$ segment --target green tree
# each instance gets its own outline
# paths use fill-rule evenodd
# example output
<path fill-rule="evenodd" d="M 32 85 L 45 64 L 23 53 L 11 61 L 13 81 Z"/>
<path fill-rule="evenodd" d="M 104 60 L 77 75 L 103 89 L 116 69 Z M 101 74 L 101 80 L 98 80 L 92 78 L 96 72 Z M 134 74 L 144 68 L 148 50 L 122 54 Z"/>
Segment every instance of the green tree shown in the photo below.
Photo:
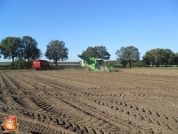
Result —
<path fill-rule="evenodd" d="M 129 46 L 127 47 L 121 47 L 121 49 L 116 51 L 116 53 L 115 53 L 117 56 L 117 60 L 120 60 L 123 65 L 123 66 L 127 63 L 129 63 L 129 67 L 131 68 L 133 63 L 134 63 L 134 62 L 139 60 L 140 54 L 138 48 L 137 48 L 133 46 Z"/>
<path fill-rule="evenodd" d="M 149 54 L 145 56 L 149 56 L 148 57 L 151 62 L 152 68 L 154 64 L 155 65 L 156 65 L 158 60 L 157 51 L 157 49 L 153 49 L 149 51 L 147 51 L 149 52 L 145 54 Z"/>
<path fill-rule="evenodd" d="M 178 53 L 175 53 L 174 58 L 173 57 L 174 65 L 175 63 L 178 67 Z"/>
<path fill-rule="evenodd" d="M 146 65 L 150 65 L 151 64 L 153 68 L 153 65 L 155 65 L 159 66 L 160 62 L 160 60 L 159 56 L 160 58 L 158 50 L 160 49 L 152 49 L 148 51 L 147 51 L 143 57 L 143 61 Z"/>
<path fill-rule="evenodd" d="M 151 63 L 152 67 L 153 67 L 155 60 L 153 55 L 151 51 L 147 51 L 143 57 L 143 61 L 148 67 Z"/>
<path fill-rule="evenodd" d="M 142 62 L 143 62 L 145 66 L 149 66 L 151 63 L 148 57 L 144 56 L 141 58 L 143 59 Z"/>
<path fill-rule="evenodd" d="M 109 60 L 111 55 L 110 55 L 105 46 L 97 46 L 93 47 L 89 47 L 84 51 L 83 51 L 81 55 L 88 57 L 103 58 L 101 59 Z"/>
<path fill-rule="evenodd" d="M 165 64 L 167 66 L 168 64 L 171 65 L 173 61 L 174 55 L 174 53 L 169 49 L 164 49 L 159 48 L 155 49 L 152 49 L 146 52 L 144 56 L 143 57 L 143 61 L 146 65 L 150 65 L 151 64 L 153 68 L 153 65 L 156 65 L 157 67 L 161 65 L 161 64 Z"/>
<path fill-rule="evenodd" d="M 45 55 L 49 60 L 54 60 L 54 64 L 55 64 L 57 68 L 58 63 L 56 62 L 60 61 L 64 61 L 68 59 L 68 50 L 69 52 L 68 48 L 65 47 L 65 43 L 63 41 L 53 40 L 52 41 L 51 40 L 47 46 L 47 49 Z"/>
<path fill-rule="evenodd" d="M 165 55 L 164 49 L 157 48 L 154 56 L 155 56 L 155 62 L 158 68 L 161 64 L 165 63 L 164 62 L 164 53 Z"/>
<path fill-rule="evenodd" d="M 174 59 L 174 55 L 175 55 L 173 51 L 169 49 L 164 49 L 163 52 L 164 50 L 163 54 L 164 53 L 163 63 L 167 64 L 166 65 L 166 67 L 169 63 L 170 67 Z"/>
<path fill-rule="evenodd" d="M 121 63 L 123 68 L 125 68 L 127 66 L 128 62 L 127 60 L 121 59 L 120 60 Z"/>
<path fill-rule="evenodd" d="M 41 57 L 41 50 L 36 46 L 38 45 L 36 41 L 36 40 L 29 36 L 23 36 L 22 40 L 24 47 L 24 59 L 27 59 L 27 64 L 28 62 L 27 67 L 29 67 L 29 63 L 30 59 L 35 60 L 33 59 L 37 59 Z"/>
<path fill-rule="evenodd" d="M 14 67 L 14 59 L 17 57 L 23 57 L 23 45 L 21 39 L 22 38 L 14 37 L 7 37 L 1 41 L 0 46 L 1 53 L 4 57 L 4 59 L 12 59 L 12 70 Z"/>
<path fill-rule="evenodd" d="M 26 63 L 25 59 L 21 58 L 16 58 L 14 62 L 14 67 L 17 68 L 24 68 L 26 66 L 27 62 Z"/>

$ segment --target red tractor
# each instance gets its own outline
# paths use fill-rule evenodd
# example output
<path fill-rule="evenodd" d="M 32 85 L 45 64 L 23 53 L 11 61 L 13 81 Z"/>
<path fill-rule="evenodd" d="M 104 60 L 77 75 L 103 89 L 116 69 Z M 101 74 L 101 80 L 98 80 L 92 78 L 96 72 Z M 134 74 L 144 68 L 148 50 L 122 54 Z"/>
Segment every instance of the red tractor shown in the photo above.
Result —
<path fill-rule="evenodd" d="M 46 69 L 50 69 L 51 67 L 49 62 L 45 60 L 34 60 L 32 66 L 32 68 L 37 70 L 38 69 L 43 69 L 41 70 Z"/>

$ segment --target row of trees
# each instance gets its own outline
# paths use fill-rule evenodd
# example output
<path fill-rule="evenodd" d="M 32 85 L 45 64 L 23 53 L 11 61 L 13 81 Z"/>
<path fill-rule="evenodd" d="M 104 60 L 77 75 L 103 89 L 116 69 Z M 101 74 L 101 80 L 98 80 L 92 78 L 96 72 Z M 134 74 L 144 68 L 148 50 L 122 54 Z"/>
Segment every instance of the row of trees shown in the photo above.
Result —
<path fill-rule="evenodd" d="M 30 59 L 35 60 L 33 59 L 37 59 L 41 57 L 41 50 L 36 46 L 38 45 L 36 41 L 36 40 L 31 37 L 27 36 L 25 36 L 21 38 L 17 37 L 7 37 L 1 41 L 0 48 L 0 54 L 4 56 L 4 59 L 12 59 L 12 68 L 14 68 L 14 59 L 16 58 L 20 59 L 24 59 L 28 61 L 28 65 L 29 67 L 29 63 Z"/>
<path fill-rule="evenodd" d="M 126 47 L 122 47 L 118 50 L 116 52 L 117 60 L 121 63 L 123 67 L 126 67 L 126 65 L 129 65 L 130 69 L 132 67 L 134 63 L 139 62 L 142 64 L 147 66 L 152 65 L 152 66 L 155 65 L 157 66 L 164 65 L 166 66 L 174 64 L 178 65 L 178 53 L 174 53 L 172 50 L 168 49 L 159 49 L 161 48 L 154 49 L 147 51 L 143 57 L 142 61 L 140 62 L 140 54 L 139 49 L 133 46 L 128 46 Z M 84 50 L 82 53 L 82 55 L 89 57 L 104 58 L 102 59 L 109 60 L 111 55 L 109 53 L 106 48 L 107 47 L 101 46 L 96 46 L 94 47 L 88 47 L 85 52 Z"/>
<path fill-rule="evenodd" d="M 14 68 L 14 59 L 25 60 L 27 60 L 27 67 L 29 67 L 29 61 L 32 60 L 38 59 L 42 56 L 42 52 L 41 51 L 38 47 L 38 42 L 37 44 L 36 40 L 29 36 L 25 36 L 21 38 L 15 37 L 7 37 L 1 41 L 0 46 L 0 55 L 5 57 L 3 58 L 6 59 L 12 59 L 12 68 Z M 156 48 L 158 49 L 154 49 L 147 51 L 143 57 L 142 63 L 146 65 L 157 65 L 157 66 L 161 65 L 165 65 L 165 66 L 174 64 L 178 65 L 178 53 L 174 53 L 172 50 L 168 49 L 164 49 Z M 57 66 L 59 60 L 60 61 L 64 61 L 68 59 L 68 54 L 69 50 L 65 46 L 65 42 L 56 40 L 52 40 L 48 43 L 45 55 L 49 60 L 53 60 L 55 65 Z M 126 47 L 122 47 L 118 50 L 116 52 L 117 59 L 123 66 L 124 68 L 127 64 L 131 68 L 135 62 L 136 62 L 140 61 L 139 56 L 140 58 L 140 54 L 139 49 L 133 46 L 128 46 Z M 107 50 L 105 46 L 97 46 L 93 47 L 89 47 L 84 51 L 80 54 L 89 57 L 91 57 L 102 58 L 106 60 L 109 60 L 111 55 L 110 54 Z"/>
<path fill-rule="evenodd" d="M 4 59 L 12 59 L 12 68 L 14 68 L 14 61 L 15 59 L 22 60 L 27 60 L 27 69 L 29 66 L 29 62 L 32 60 L 38 59 L 42 56 L 42 52 L 41 51 L 38 47 L 38 42 L 37 44 L 36 40 L 29 36 L 23 36 L 22 38 L 16 37 L 7 37 L 1 41 L 0 46 L 0 55 L 4 57 Z M 49 43 L 47 46 L 47 51 L 46 49 L 45 56 L 50 60 L 54 60 L 54 62 L 56 65 L 57 67 L 57 61 L 63 61 L 68 59 L 68 48 L 65 47 L 65 43 L 63 41 L 53 40 L 49 42 Z"/>
<path fill-rule="evenodd" d="M 117 60 L 119 60 L 123 66 L 124 67 L 129 63 L 130 68 L 131 68 L 133 63 L 139 60 L 140 54 L 138 50 L 138 49 L 133 46 L 130 46 L 126 47 L 121 47 L 121 49 L 116 51 L 116 53 L 115 53 L 117 56 Z M 82 53 L 83 56 L 92 57 L 101 58 L 107 60 L 109 60 L 111 55 L 110 55 L 105 46 L 97 46 L 93 47 L 89 47 L 84 51 Z"/>
<path fill-rule="evenodd" d="M 155 65 L 157 66 L 164 65 L 166 66 L 174 64 L 178 65 L 178 53 L 174 53 L 172 50 L 168 49 L 164 49 L 156 48 L 158 49 L 154 49 L 147 51 L 143 57 L 143 62 L 147 65 L 153 65 L 151 66 Z"/>

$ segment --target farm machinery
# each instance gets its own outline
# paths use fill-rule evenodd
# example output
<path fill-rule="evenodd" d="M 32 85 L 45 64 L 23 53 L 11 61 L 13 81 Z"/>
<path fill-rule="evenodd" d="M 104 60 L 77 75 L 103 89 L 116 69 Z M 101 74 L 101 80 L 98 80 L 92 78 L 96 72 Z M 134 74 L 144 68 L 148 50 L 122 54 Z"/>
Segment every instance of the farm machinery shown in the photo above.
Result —
<path fill-rule="evenodd" d="M 32 64 L 32 68 L 36 69 L 34 70 L 41 69 L 43 70 L 44 69 L 50 69 L 51 67 L 49 62 L 45 60 L 34 60 Z"/>
<path fill-rule="evenodd" d="M 104 66 L 104 60 L 100 58 L 96 58 L 92 57 L 90 58 L 82 55 L 78 55 L 78 57 L 80 57 L 82 59 L 80 63 L 81 63 L 81 66 L 86 67 L 84 68 L 88 71 L 92 70 L 93 71 L 106 72 L 110 72 L 110 69 L 106 66 Z"/>

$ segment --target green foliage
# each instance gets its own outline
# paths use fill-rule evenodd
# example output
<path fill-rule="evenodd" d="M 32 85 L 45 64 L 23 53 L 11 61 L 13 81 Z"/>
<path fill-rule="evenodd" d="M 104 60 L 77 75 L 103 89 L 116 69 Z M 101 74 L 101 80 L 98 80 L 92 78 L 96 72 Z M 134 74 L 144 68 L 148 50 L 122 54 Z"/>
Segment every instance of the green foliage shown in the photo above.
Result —
<path fill-rule="evenodd" d="M 110 67 L 113 68 L 121 68 L 122 67 L 120 62 L 116 61 L 105 61 L 104 64 L 104 66 L 106 66 L 110 68 Z"/>
<path fill-rule="evenodd" d="M 0 46 L 1 53 L 4 57 L 4 59 L 8 59 L 6 58 L 11 59 L 12 57 L 12 68 L 14 68 L 14 58 L 17 57 L 22 57 L 23 55 L 23 45 L 21 39 L 17 37 L 7 37 L 1 41 Z"/>
<path fill-rule="evenodd" d="M 178 53 L 175 53 L 173 60 L 176 65 L 178 66 Z"/>
<path fill-rule="evenodd" d="M 57 64 L 59 65 L 80 65 L 80 61 L 78 62 L 61 62 Z"/>
<path fill-rule="evenodd" d="M 147 51 L 145 55 L 143 57 L 143 63 L 144 61 L 145 65 L 150 66 L 148 65 L 152 64 L 152 67 L 155 61 L 154 57 L 152 53 L 154 51 Z"/>
<path fill-rule="evenodd" d="M 140 53 L 139 52 L 137 48 L 133 46 L 129 46 L 127 47 L 121 47 L 121 49 L 116 51 L 117 59 L 118 60 L 120 60 L 122 65 L 124 66 L 122 67 L 126 67 L 126 66 L 129 62 L 129 67 L 131 68 L 133 63 L 139 60 Z"/>
<path fill-rule="evenodd" d="M 14 67 L 17 68 L 25 68 L 27 64 L 27 62 L 23 59 L 16 59 L 14 62 Z"/>
<path fill-rule="evenodd" d="M 156 48 L 158 49 L 153 49 L 149 51 L 147 51 L 143 57 L 143 62 L 148 66 L 151 64 L 153 68 L 153 65 L 156 65 L 158 68 L 162 63 L 162 65 L 166 65 L 167 67 L 168 63 L 170 65 L 172 64 L 174 60 L 174 56 L 175 54 L 169 49 L 164 49 Z"/>
<path fill-rule="evenodd" d="M 127 60 L 121 59 L 121 63 L 123 68 L 125 68 L 127 66 L 128 62 Z"/>
<path fill-rule="evenodd" d="M 89 47 L 84 51 L 83 51 L 81 55 L 88 57 L 103 58 L 101 59 L 109 60 L 111 55 L 110 55 L 105 46 L 97 46 L 93 47 Z"/>
<path fill-rule="evenodd" d="M 135 62 L 133 65 L 133 67 L 144 67 L 145 66 L 143 62 L 139 60 L 140 61 Z"/>
<path fill-rule="evenodd" d="M 175 54 L 174 54 L 172 50 L 168 49 L 163 49 L 163 59 L 162 60 L 163 64 L 165 64 L 167 66 L 169 63 L 170 67 L 173 62 Z"/>
<path fill-rule="evenodd" d="M 140 53 L 139 52 L 137 48 L 133 46 L 129 46 L 127 47 L 121 47 L 121 49 L 116 51 L 117 59 L 117 61 L 106 61 L 104 64 L 109 67 L 122 67 L 127 67 L 127 66 L 131 68 L 132 66 L 135 67 L 150 66 L 150 65 L 159 67 L 160 65 L 165 66 L 177 65 L 178 67 L 178 53 L 173 53 L 173 51 L 169 49 L 162 49 L 160 48 L 148 50 L 143 57 L 143 62 L 139 60 Z M 29 36 L 23 36 L 23 38 L 22 39 L 17 37 L 7 37 L 0 42 L 0 59 L 2 55 L 5 59 L 12 59 L 12 64 L 10 64 L 12 68 L 24 68 L 25 66 L 30 67 L 32 66 L 32 60 L 38 59 L 40 58 L 42 54 L 41 50 L 37 47 L 39 45 L 38 44 L 35 39 Z M 54 63 L 57 67 L 58 61 L 64 61 L 68 59 L 68 48 L 65 47 L 65 43 L 63 41 L 53 40 L 48 43 L 47 48 L 45 55 L 49 60 L 54 60 Z M 111 55 L 108 52 L 105 46 L 96 46 L 94 47 L 89 47 L 84 51 L 82 52 L 82 56 L 100 58 L 107 60 L 109 60 Z M 9 68 L 9 65 L 2 65 L 2 68 L 6 68 L 5 67 Z"/>
<path fill-rule="evenodd" d="M 27 59 L 28 62 L 27 67 L 29 67 L 29 60 L 31 59 L 33 60 L 38 59 L 40 58 L 42 54 L 41 55 L 41 50 L 36 46 L 38 45 L 36 41 L 36 40 L 29 36 L 23 36 L 22 40 L 24 49 L 23 56 L 24 54 L 24 59 Z"/>
<path fill-rule="evenodd" d="M 109 62 L 108 65 L 108 67 L 115 67 L 115 62 Z"/>
<path fill-rule="evenodd" d="M 114 61 L 105 61 L 104 64 L 104 66 L 111 67 L 115 67 L 116 62 Z"/>
<path fill-rule="evenodd" d="M 64 61 L 68 59 L 68 50 L 69 52 L 68 48 L 65 47 L 65 43 L 63 41 L 53 40 L 52 41 L 51 40 L 47 46 L 47 49 L 45 55 L 49 60 L 54 60 L 54 64 L 56 65 L 57 68 L 57 61 Z"/>
<path fill-rule="evenodd" d="M 12 65 L 9 63 L 5 63 L 7 64 L 0 64 L 0 69 L 4 69 L 2 70 L 7 69 L 11 68 Z"/>

